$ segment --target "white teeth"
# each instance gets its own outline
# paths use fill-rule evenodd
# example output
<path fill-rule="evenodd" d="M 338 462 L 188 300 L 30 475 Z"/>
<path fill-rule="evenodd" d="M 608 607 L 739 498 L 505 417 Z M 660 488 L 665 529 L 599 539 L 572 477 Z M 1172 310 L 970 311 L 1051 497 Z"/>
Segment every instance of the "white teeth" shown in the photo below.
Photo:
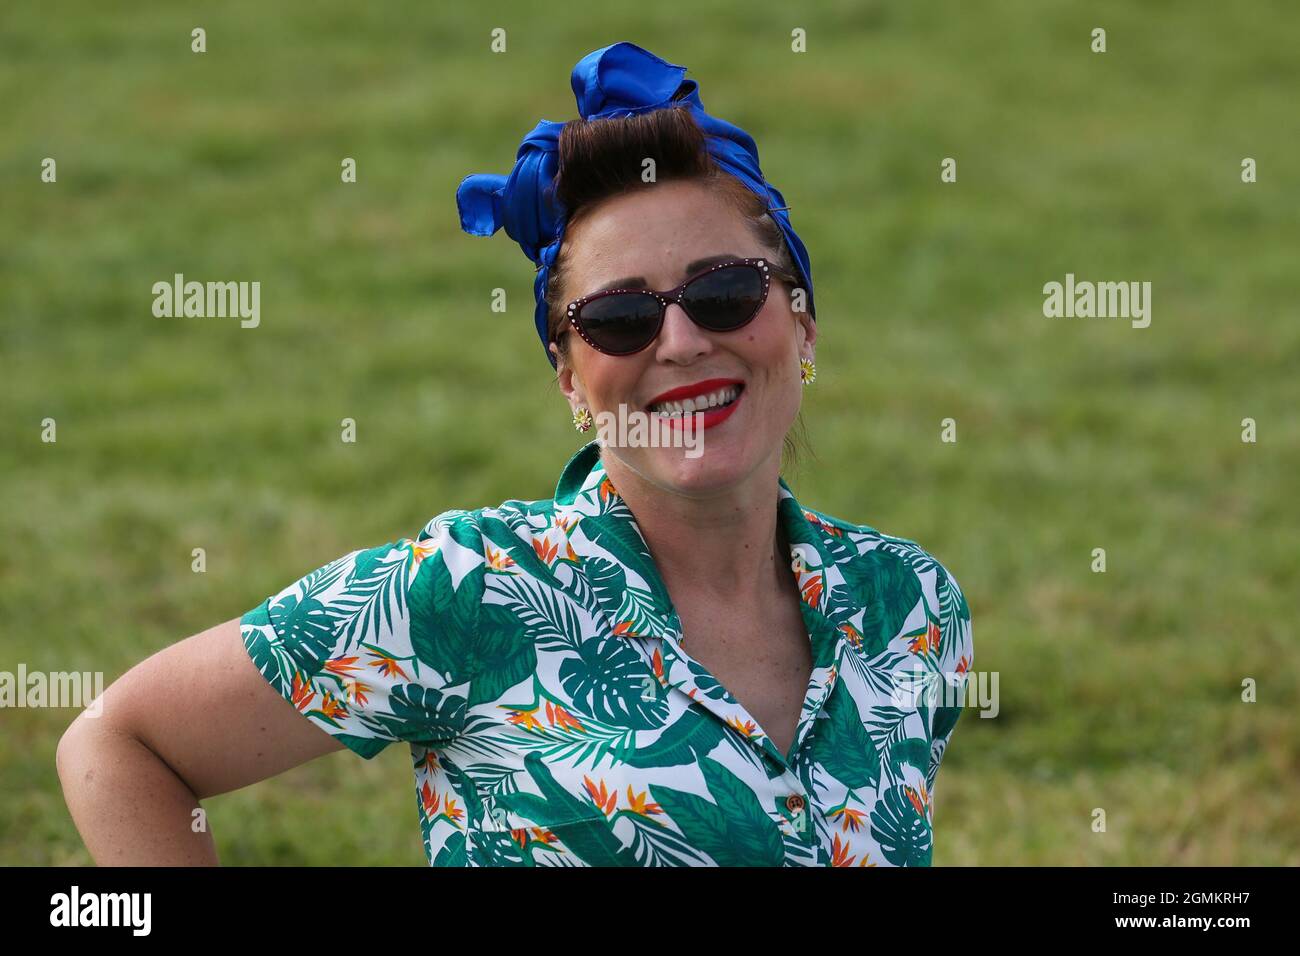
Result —
<path fill-rule="evenodd" d="M 735 400 L 739 393 L 738 386 L 729 386 L 708 394 L 680 400 L 667 401 L 650 407 L 652 412 L 662 417 L 673 417 L 686 415 L 727 404 Z"/>

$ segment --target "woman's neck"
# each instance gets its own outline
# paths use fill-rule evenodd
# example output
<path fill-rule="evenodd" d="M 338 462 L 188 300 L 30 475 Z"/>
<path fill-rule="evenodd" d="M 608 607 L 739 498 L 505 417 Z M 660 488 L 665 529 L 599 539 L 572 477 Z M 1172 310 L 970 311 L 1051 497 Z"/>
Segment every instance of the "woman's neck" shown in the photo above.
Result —
<path fill-rule="evenodd" d="M 670 594 L 706 597 L 729 603 L 735 601 L 769 604 L 789 560 L 782 555 L 789 545 L 780 540 L 778 522 L 779 476 L 779 453 L 762 462 L 746 479 L 724 492 L 702 497 L 684 496 L 654 484 L 606 449 L 601 453 L 607 475 L 632 512 Z"/>

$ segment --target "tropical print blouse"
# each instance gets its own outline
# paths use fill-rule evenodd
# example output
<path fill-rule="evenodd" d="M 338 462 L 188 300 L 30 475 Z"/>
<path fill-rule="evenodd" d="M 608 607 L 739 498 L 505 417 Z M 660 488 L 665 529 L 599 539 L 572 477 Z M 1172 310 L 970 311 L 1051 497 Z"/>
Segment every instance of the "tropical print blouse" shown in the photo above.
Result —
<path fill-rule="evenodd" d="M 562 472 L 554 499 L 440 513 L 415 537 L 346 555 L 311 573 L 242 616 L 242 636 L 251 659 L 270 684 L 310 720 L 366 759 L 396 740 L 409 743 L 423 845 L 431 866 L 894 866 L 931 864 L 934 777 L 956 724 L 973 652 L 968 605 L 951 574 L 915 544 L 802 507 L 779 478 L 778 518 L 788 540 L 814 663 L 790 752 L 784 754 L 722 684 L 683 649 L 679 619 L 632 513 L 605 473 L 597 441 L 576 452 Z"/>

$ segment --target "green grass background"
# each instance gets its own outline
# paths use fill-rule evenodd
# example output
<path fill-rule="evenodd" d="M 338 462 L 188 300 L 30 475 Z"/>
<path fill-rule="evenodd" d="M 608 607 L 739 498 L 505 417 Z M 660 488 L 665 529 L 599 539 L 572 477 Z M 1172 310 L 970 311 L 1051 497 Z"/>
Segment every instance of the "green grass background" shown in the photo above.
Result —
<path fill-rule="evenodd" d="M 936 864 L 1300 864 L 1300 661 L 1297 653 L 1300 311 L 1299 12 L 1293 2 L 1045 2 L 609 3 L 593 6 L 229 2 L 225 3 L 7 3 L 0 24 L 0 304 L 4 407 L 0 420 L 0 670 L 102 670 L 109 681 L 162 646 L 243 612 L 303 573 L 345 552 L 412 534 L 440 510 L 547 496 L 578 439 L 532 330 L 532 266 L 502 233 L 488 242 L 459 231 L 453 191 L 467 172 L 508 172 L 521 136 L 539 120 L 574 117 L 568 71 L 585 52 L 627 38 L 690 68 L 709 111 L 749 129 L 811 252 L 820 320 L 817 382 L 803 408 L 815 457 L 787 477 L 806 504 L 921 542 L 957 575 L 973 610 L 977 669 L 1000 672 L 1000 716 L 963 715 L 936 786 Z M 371 763 L 343 752 L 207 804 L 225 864 L 422 864 L 405 749 L 396 745 Z M 53 771 L 55 745 L 73 710 L 0 711 L 0 863 L 88 864 Z M 262 282 L 262 326 L 244 331 L 235 319 L 154 319 L 150 286 L 173 275 Z M 1041 286 L 1070 272 L 1082 279 L 1152 281 L 1153 324 L 1043 317 Z M 358 159 L 359 183 L 339 183 L 343 156 Z M 1089 52 L 1092 27 L 1108 29 L 1108 53 Z M 958 158 L 958 183 L 938 181 L 944 156 Z M 489 312 L 492 288 L 507 289 L 509 314 Z M 338 441 L 342 417 L 357 419 L 357 444 Z M 190 53 L 192 27 L 207 28 L 208 53 Z M 1244 156 L 1259 161 L 1259 183 L 1239 181 Z M 58 159 L 58 184 L 38 180 L 45 156 Z M 1092 548 L 1108 550 L 1108 573 L 1089 572 Z M 507 29 L 508 53 L 489 52 L 492 28 Z M 939 442 L 943 418 L 958 420 L 957 444 Z M 191 548 L 207 549 L 208 572 L 191 573 Z M 808 31 L 808 53 L 789 52 L 794 27 Z M 57 419 L 57 444 L 39 441 L 43 418 Z M 1245 677 L 1258 680 L 1258 703 L 1239 701 Z M 1246 416 L 1258 421 L 1258 444 L 1239 438 Z M 1108 811 L 1107 833 L 1090 829 L 1097 807 Z"/>

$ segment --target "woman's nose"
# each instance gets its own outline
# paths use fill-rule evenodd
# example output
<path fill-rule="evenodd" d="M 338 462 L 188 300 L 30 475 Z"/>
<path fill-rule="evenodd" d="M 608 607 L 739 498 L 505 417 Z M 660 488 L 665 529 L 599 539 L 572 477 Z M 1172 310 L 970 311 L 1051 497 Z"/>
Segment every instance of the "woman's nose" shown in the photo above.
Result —
<path fill-rule="evenodd" d="M 658 354 L 661 359 L 679 361 L 705 353 L 712 347 L 712 342 L 707 333 L 694 322 L 680 305 L 671 302 L 666 310 L 662 327 L 658 341 Z"/>

